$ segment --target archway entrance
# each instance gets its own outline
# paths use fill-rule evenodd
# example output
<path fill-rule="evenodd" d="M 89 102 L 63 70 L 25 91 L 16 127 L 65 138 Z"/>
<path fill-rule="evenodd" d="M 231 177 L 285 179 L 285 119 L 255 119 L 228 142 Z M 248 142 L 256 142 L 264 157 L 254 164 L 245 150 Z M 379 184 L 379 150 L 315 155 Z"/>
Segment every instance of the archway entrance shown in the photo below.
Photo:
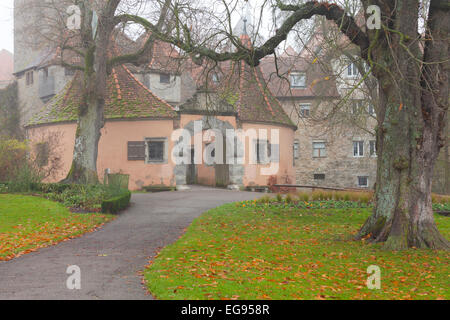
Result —
<path fill-rule="evenodd" d="M 202 122 L 202 126 L 203 132 L 210 129 L 216 130 L 222 133 L 223 139 L 223 163 L 221 164 L 206 165 L 205 163 L 199 164 L 194 164 L 195 154 L 195 150 L 193 145 L 190 150 L 191 164 L 177 166 L 176 171 L 177 181 L 177 185 L 188 184 L 199 184 L 217 187 L 227 187 L 231 185 L 242 185 L 243 177 L 243 166 L 227 164 L 226 157 L 226 129 L 235 129 L 229 122 L 220 120 L 212 116 L 203 116 L 203 118 L 198 120 Z M 195 133 L 194 129 L 195 121 L 191 121 L 183 128 L 189 131 L 192 137 L 193 137 Z"/>

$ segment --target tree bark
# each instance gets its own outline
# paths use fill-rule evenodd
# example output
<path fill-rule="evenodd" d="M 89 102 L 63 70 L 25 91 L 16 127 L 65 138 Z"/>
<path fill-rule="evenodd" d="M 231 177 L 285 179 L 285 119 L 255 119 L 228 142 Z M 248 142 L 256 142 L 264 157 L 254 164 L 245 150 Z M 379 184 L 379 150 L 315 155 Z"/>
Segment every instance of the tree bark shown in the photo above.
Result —
<path fill-rule="evenodd" d="M 449 242 L 439 233 L 434 220 L 431 195 L 433 170 L 441 147 L 443 130 L 442 119 L 446 119 L 448 107 L 448 25 L 449 13 L 448 9 L 434 5 L 432 0 L 429 16 L 427 38 L 434 39 L 426 44 L 422 63 L 420 47 L 407 39 L 416 39 L 417 21 L 417 11 L 406 7 L 405 2 L 398 5 L 395 13 L 396 17 L 393 29 L 398 30 L 388 35 L 391 39 L 374 50 L 373 58 L 380 66 L 396 65 L 388 72 L 382 68 L 375 68 L 375 72 L 380 84 L 380 114 L 378 114 L 377 142 L 378 152 L 378 168 L 375 195 L 375 205 L 373 215 L 364 223 L 356 239 L 366 238 L 374 242 L 385 242 L 384 248 L 391 250 L 400 250 L 412 247 L 421 248 L 450 249 Z"/>
<path fill-rule="evenodd" d="M 97 165 L 98 145 L 101 135 L 101 129 L 103 126 L 103 108 L 104 102 L 103 100 L 92 97 L 82 109 L 78 118 L 72 165 L 67 177 L 64 181 L 66 183 L 89 184 L 97 184 L 99 181 L 97 173 Z"/>
<path fill-rule="evenodd" d="M 108 74 L 107 70 L 108 56 L 111 52 L 111 36 L 114 26 L 112 23 L 117 5 L 121 1 L 115 0 L 109 2 L 100 10 L 98 28 L 96 35 L 93 33 L 92 24 L 93 8 L 85 4 L 82 5 L 82 19 L 81 38 L 85 48 L 84 65 L 82 84 L 82 101 L 78 107 L 78 118 L 73 157 L 71 168 L 66 178 L 63 182 L 67 183 L 86 184 L 97 184 L 99 181 L 97 171 L 98 144 L 101 136 L 101 130 L 104 125 L 104 104 L 107 87 L 107 80 Z"/>

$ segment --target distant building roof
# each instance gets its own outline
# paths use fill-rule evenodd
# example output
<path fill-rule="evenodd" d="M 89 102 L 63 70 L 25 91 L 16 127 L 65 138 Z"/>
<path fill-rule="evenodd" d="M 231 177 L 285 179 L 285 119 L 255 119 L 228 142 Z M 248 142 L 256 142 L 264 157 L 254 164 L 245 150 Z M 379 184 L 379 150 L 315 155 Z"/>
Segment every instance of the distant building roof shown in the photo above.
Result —
<path fill-rule="evenodd" d="M 177 114 L 171 105 L 156 96 L 148 89 L 124 66 L 120 66 L 115 68 L 109 77 L 104 111 L 105 119 L 139 119 L 143 118 L 170 119 L 177 117 Z M 68 84 L 64 90 L 53 98 L 45 105 L 43 109 L 34 116 L 27 125 L 30 126 L 34 125 L 65 122 L 77 120 L 77 108 L 80 102 L 81 96 L 81 85 L 82 77 L 81 73 L 77 73 L 73 80 Z"/>
<path fill-rule="evenodd" d="M 13 74 L 14 62 L 14 55 L 10 52 L 4 49 L 3 48 L 0 52 L 0 87 L 4 84 L 9 84 L 10 82 L 14 80 Z"/>

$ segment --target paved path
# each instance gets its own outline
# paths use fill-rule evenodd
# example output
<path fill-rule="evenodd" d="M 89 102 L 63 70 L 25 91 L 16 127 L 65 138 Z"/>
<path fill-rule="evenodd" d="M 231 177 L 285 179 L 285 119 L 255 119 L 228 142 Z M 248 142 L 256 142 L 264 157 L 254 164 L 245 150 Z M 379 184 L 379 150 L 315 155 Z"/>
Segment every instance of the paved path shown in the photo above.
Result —
<path fill-rule="evenodd" d="M 143 288 L 139 273 L 160 248 L 176 241 L 193 219 L 207 210 L 228 202 L 254 199 L 262 195 L 256 193 L 229 191 L 195 186 L 190 191 L 169 192 L 150 194 L 133 194 L 131 207 L 116 219 L 97 231 L 75 239 L 25 255 L 7 262 L 0 262 L 0 299 L 152 299 Z M 69 265 L 78 265 L 81 269 L 81 290 L 69 290 L 65 287 L 68 276 L 65 271 Z"/>

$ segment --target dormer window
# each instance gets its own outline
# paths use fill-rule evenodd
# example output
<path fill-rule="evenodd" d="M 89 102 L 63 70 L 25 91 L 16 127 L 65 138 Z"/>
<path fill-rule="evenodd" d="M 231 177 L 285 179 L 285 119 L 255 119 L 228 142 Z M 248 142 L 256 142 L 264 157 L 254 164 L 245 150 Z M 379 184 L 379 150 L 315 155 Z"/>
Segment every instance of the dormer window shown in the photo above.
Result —
<path fill-rule="evenodd" d="M 306 74 L 303 72 L 292 72 L 290 75 L 290 84 L 291 88 L 305 88 L 306 86 Z"/>
<path fill-rule="evenodd" d="M 358 75 L 358 70 L 355 64 L 356 63 L 351 62 L 347 67 L 347 71 L 346 73 L 347 77 L 351 78 L 359 76 Z"/>
<path fill-rule="evenodd" d="M 310 104 L 301 104 L 300 107 L 300 117 L 303 118 L 309 118 L 310 116 Z"/>

